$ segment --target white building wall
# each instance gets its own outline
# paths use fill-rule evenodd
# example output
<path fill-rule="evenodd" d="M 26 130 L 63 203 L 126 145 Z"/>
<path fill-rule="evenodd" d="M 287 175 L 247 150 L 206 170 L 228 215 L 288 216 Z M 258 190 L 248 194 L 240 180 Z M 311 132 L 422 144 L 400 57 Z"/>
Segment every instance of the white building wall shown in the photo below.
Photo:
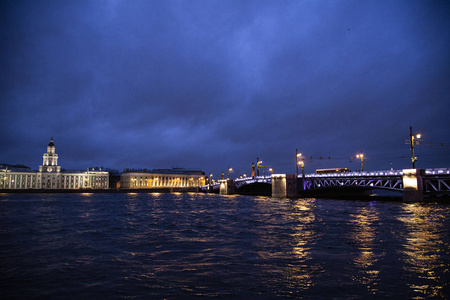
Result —
<path fill-rule="evenodd" d="M 135 189 L 156 188 L 179 187 L 194 187 L 206 184 L 205 183 L 205 176 L 198 174 L 165 174 L 142 172 L 127 172 L 121 174 L 120 183 L 121 188 L 126 189 Z"/>
<path fill-rule="evenodd" d="M 109 189 L 109 172 L 94 172 L 66 173 L 46 172 L 48 173 L 40 172 L 16 172 L 5 170 L 0 170 L 0 189 L 81 189 L 85 188 L 96 189 Z"/>

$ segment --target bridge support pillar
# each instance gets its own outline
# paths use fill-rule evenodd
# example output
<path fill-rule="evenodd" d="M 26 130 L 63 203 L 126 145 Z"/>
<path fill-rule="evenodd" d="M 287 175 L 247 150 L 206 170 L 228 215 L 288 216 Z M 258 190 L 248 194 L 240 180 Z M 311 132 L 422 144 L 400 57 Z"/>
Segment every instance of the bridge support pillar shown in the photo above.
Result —
<path fill-rule="evenodd" d="M 234 193 L 234 180 L 230 179 L 227 179 L 223 180 L 219 180 L 220 184 L 220 195 L 230 195 Z"/>
<path fill-rule="evenodd" d="M 424 201 L 423 179 L 422 177 L 423 173 L 423 169 L 403 169 L 403 200 L 405 202 L 420 201 Z"/>
<path fill-rule="evenodd" d="M 289 198 L 298 197 L 298 193 L 297 178 L 296 174 L 272 174 L 272 197 L 279 198 Z"/>

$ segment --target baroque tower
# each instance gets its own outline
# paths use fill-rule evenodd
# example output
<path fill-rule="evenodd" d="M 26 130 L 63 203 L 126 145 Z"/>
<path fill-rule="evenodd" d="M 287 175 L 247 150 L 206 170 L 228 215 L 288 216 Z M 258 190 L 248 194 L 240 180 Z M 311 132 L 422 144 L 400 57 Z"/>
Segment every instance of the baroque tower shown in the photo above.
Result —
<path fill-rule="evenodd" d="M 49 144 L 48 145 L 47 149 L 47 153 L 44 153 L 43 158 L 43 165 L 39 166 L 39 172 L 60 172 L 61 167 L 57 165 L 58 156 L 55 152 L 55 146 L 53 142 L 53 137 L 52 137 Z"/>

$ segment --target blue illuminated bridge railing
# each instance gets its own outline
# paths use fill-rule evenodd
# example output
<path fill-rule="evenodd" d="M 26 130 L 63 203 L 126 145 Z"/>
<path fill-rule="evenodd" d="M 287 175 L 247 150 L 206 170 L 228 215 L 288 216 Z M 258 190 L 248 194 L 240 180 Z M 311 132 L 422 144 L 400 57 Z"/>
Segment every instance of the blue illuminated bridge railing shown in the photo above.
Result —
<path fill-rule="evenodd" d="M 318 174 L 306 174 L 303 182 L 304 186 L 304 190 L 310 190 L 331 188 L 343 186 L 350 187 L 373 188 L 399 191 L 403 191 L 403 171 L 397 170 L 389 170 L 387 171 L 350 172 L 340 173 Z M 450 169 L 426 169 L 422 176 L 424 193 L 431 193 L 450 192 Z"/>
<path fill-rule="evenodd" d="M 345 187 L 374 188 L 403 191 L 403 172 L 390 170 L 390 171 L 357 172 L 330 173 L 322 174 L 306 174 L 303 183 L 303 190 L 330 189 L 328 188 Z"/>

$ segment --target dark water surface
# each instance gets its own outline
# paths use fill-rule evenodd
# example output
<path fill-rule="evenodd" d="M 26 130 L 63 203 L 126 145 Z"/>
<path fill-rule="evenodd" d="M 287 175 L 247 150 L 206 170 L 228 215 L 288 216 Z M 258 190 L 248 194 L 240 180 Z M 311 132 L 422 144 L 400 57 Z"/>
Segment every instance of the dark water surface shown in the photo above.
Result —
<path fill-rule="evenodd" d="M 298 298 L 311 299 L 422 299 L 429 298 L 444 299 L 450 297 L 450 205 L 433 203 L 425 204 L 408 204 L 396 202 L 375 202 L 309 199 L 274 199 L 269 197 L 227 196 L 196 194 L 0 194 L 0 298 L 55 298 L 96 299 L 100 298 L 155 299 L 229 298 L 248 299 Z"/>

